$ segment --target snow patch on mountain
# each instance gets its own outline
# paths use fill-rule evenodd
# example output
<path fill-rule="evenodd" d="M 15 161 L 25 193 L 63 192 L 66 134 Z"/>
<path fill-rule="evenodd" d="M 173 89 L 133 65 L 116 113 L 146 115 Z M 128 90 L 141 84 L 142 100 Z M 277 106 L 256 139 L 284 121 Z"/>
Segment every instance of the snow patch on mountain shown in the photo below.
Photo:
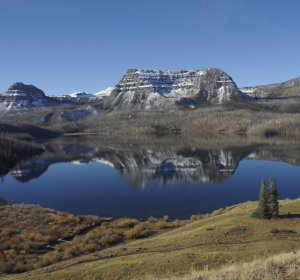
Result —
<path fill-rule="evenodd" d="M 77 92 L 69 94 L 70 97 L 78 99 L 92 99 L 96 98 L 96 96 L 92 94 L 90 94 L 83 92 Z"/>
<path fill-rule="evenodd" d="M 106 97 L 108 97 L 115 88 L 116 87 L 110 87 L 106 88 L 106 89 L 99 92 L 95 93 L 96 98 L 99 100 L 104 99 Z"/>

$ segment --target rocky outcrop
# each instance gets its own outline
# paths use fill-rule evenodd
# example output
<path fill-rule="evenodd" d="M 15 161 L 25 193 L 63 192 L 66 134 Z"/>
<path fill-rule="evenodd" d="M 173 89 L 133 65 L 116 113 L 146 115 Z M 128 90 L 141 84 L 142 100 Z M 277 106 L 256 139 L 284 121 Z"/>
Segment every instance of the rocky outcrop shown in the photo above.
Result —
<path fill-rule="evenodd" d="M 214 103 L 221 104 L 233 101 L 242 101 L 250 98 L 248 96 L 239 91 L 231 77 L 221 70 L 212 68 L 211 69 L 196 71 L 170 71 L 140 70 L 134 69 L 128 70 L 120 82 L 116 86 L 108 98 L 104 99 L 104 107 L 111 109 L 129 108 L 140 109 L 163 108 L 171 107 L 175 105 L 179 105 L 191 108 L 194 108 L 204 103 Z"/>

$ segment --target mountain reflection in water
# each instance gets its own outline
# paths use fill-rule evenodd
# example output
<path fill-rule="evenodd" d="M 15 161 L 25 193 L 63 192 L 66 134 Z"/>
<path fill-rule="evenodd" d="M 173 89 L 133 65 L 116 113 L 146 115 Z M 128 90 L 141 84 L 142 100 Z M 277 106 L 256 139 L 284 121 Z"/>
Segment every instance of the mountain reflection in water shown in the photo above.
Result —
<path fill-rule="evenodd" d="M 45 150 L 43 154 L 23 160 L 17 164 L 9 171 L 9 175 L 18 181 L 25 183 L 40 176 L 48 170 L 49 166 L 56 163 L 67 162 L 75 164 L 86 164 L 92 162 L 97 162 L 108 165 L 119 171 L 132 188 L 138 189 L 150 186 L 167 186 L 179 184 L 196 184 L 200 183 L 211 184 L 218 184 L 223 182 L 233 175 L 241 160 L 246 159 L 268 160 L 286 162 L 296 165 L 300 164 L 299 146 L 298 142 L 286 144 L 283 140 L 276 143 L 265 140 L 257 143 L 246 138 L 237 138 L 209 139 L 196 139 L 188 140 L 180 137 L 174 138 L 159 138 L 135 140 L 131 142 L 121 141 L 112 141 L 112 139 L 101 139 L 93 137 L 65 137 L 47 141 L 42 144 Z M 73 174 L 66 174 L 67 177 Z"/>
<path fill-rule="evenodd" d="M 166 214 L 174 218 L 187 218 L 193 214 L 210 212 L 219 208 L 251 200 L 257 200 L 260 182 L 263 176 L 267 181 L 272 176 L 277 180 L 280 198 L 293 198 L 300 197 L 298 186 L 300 179 L 300 146 L 298 141 L 269 138 L 270 139 L 251 139 L 243 137 L 211 137 L 201 138 L 177 136 L 133 138 L 129 139 L 121 135 L 113 138 L 105 137 L 68 137 L 52 139 L 38 144 L 44 147 L 45 152 L 37 156 L 6 164 L 2 159 L 0 174 L 6 174 L 0 186 L 0 197 L 20 203 L 31 203 L 80 215 L 92 214 L 110 217 L 132 217 L 144 219 L 150 216 L 160 217 Z"/>

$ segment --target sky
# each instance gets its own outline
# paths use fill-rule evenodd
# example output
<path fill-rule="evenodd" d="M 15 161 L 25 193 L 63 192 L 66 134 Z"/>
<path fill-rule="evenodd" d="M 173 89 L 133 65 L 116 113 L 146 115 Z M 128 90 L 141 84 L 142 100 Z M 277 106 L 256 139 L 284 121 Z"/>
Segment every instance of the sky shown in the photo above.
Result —
<path fill-rule="evenodd" d="M 239 87 L 281 82 L 300 76 L 300 1 L 295 0 L 142 0 L 0 0 L 0 92 L 4 92 L 13 83 L 18 81 L 40 87 L 47 95 L 58 95 L 81 91 L 94 93 L 117 84 L 128 68 L 183 70 L 193 70 L 213 67 L 220 68 L 231 76 Z"/>

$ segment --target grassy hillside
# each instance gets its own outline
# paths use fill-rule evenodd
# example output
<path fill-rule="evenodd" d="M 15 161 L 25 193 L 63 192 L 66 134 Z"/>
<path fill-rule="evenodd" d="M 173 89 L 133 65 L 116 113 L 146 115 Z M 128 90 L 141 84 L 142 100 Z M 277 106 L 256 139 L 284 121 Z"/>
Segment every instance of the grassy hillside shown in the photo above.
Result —
<path fill-rule="evenodd" d="M 198 279 L 205 280 L 261 280 L 272 280 L 276 279 L 285 280 L 300 280 L 300 251 L 296 252 L 285 253 L 263 259 L 257 259 L 256 261 L 239 264 L 235 264 L 223 267 L 219 269 L 213 270 L 207 270 L 197 271 L 195 270 L 188 274 L 182 277 L 169 277 L 159 279 L 161 280 L 200 280 Z M 147 280 L 158 280 L 155 276 L 149 276 L 144 279 Z"/>
<path fill-rule="evenodd" d="M 167 215 L 162 219 L 150 218 L 146 221 L 141 221 L 134 219 L 121 219 L 113 220 L 109 218 L 102 218 L 95 216 L 78 216 L 32 205 L 26 205 L 9 203 L 0 198 L 0 272 L 7 273 L 20 273 L 51 265 L 58 262 L 91 253 L 132 240 L 150 236 L 181 226 L 185 223 L 179 220 L 171 221 Z"/>
<path fill-rule="evenodd" d="M 212 216 L 201 217 L 177 229 L 149 238 L 129 242 L 81 257 L 75 258 L 41 269 L 19 275 L 12 275 L 7 279 L 145 279 L 145 275 L 150 279 L 172 279 L 176 276 L 185 279 L 236 279 L 225 276 L 215 277 L 214 275 L 227 273 L 224 266 L 241 271 L 245 262 L 251 262 L 257 259 L 264 260 L 275 255 L 285 253 L 289 254 L 300 249 L 300 200 L 289 201 L 280 201 L 280 218 L 276 220 L 259 220 L 251 218 L 250 215 L 256 207 L 257 203 L 247 203 L 216 212 Z M 252 271 L 260 269 L 254 264 L 245 266 Z M 205 277 L 208 272 L 211 278 Z M 257 272 L 249 272 L 252 276 Z M 262 267 L 267 264 L 260 262 Z M 259 279 L 250 277 L 244 279 Z M 204 277 L 200 277 L 205 272 Z"/>

